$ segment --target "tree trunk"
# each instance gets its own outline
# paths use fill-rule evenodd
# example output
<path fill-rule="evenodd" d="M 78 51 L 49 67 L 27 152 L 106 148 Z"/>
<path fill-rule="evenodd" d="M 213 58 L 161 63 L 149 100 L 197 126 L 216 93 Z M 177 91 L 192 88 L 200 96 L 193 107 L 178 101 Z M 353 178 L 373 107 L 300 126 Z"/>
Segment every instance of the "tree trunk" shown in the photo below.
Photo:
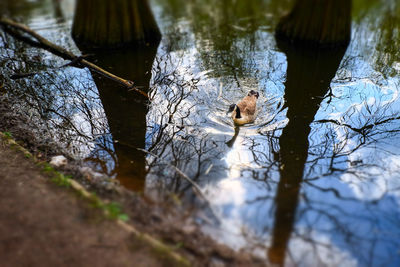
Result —
<path fill-rule="evenodd" d="M 297 44 L 302 44 L 318 46 L 338 46 L 347 45 L 350 40 L 351 14 L 351 0 L 297 0 L 291 12 L 286 16 L 281 19 L 276 28 L 276 35 L 278 38 L 285 39 Z"/>
<path fill-rule="evenodd" d="M 72 30 L 72 34 L 74 39 L 80 48 L 89 49 L 94 49 L 98 48 L 102 49 L 111 48 L 115 48 L 140 44 L 146 44 L 159 42 L 161 35 L 150 8 L 146 0 L 77 0 L 76 7 Z"/>

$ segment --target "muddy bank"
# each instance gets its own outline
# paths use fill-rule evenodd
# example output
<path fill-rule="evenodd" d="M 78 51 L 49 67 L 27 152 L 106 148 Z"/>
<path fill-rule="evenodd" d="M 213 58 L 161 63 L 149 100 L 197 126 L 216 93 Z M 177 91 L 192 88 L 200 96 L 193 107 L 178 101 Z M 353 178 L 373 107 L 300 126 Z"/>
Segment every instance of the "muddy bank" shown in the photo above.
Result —
<path fill-rule="evenodd" d="M 104 219 L 98 211 L 71 191 L 48 182 L 49 181 L 32 161 L 24 157 L 22 153 L 11 148 L 0 140 L 0 164 L 1 168 L 0 183 L 2 190 L 0 197 L 0 206 L 2 211 L 0 215 L 0 232 L 1 240 L 0 244 L 1 266 L 130 266 L 133 261 L 139 266 L 160 266 L 167 265 L 169 260 L 132 236 L 127 234 L 111 220 Z"/>

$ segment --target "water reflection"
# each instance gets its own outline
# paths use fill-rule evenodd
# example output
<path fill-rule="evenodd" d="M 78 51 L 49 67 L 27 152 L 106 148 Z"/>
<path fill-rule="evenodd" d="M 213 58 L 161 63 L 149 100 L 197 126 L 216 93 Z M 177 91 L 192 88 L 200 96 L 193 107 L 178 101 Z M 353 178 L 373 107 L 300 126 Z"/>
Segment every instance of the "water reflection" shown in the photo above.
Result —
<path fill-rule="evenodd" d="M 299 201 L 299 196 L 305 167 L 309 149 L 309 142 L 308 138 L 311 130 L 311 124 L 324 98 L 328 93 L 331 81 L 334 77 L 345 52 L 347 48 L 333 49 L 310 49 L 299 47 L 295 47 L 282 41 L 278 41 L 278 46 L 285 53 L 288 64 L 285 86 L 284 105 L 287 109 L 286 115 L 289 122 L 282 131 L 279 141 L 279 168 L 280 178 L 275 199 L 275 219 L 273 229 L 272 244 L 269 250 L 268 254 L 271 261 L 280 265 L 284 263 L 286 250 L 295 222 L 296 212 Z"/>
<path fill-rule="evenodd" d="M 83 69 L 55 68 L 66 63 L 45 52 L 29 48 L 2 33 L 0 43 L 2 72 L 1 83 L 5 83 L 6 93 L 13 102 L 13 110 L 28 114 L 27 123 L 31 130 L 42 127 L 72 155 L 88 161 L 96 169 L 125 181 L 131 187 L 159 197 L 173 192 L 213 237 L 234 247 L 248 249 L 278 264 L 313 266 L 399 266 L 400 228 L 400 184 L 399 123 L 400 117 L 398 53 L 397 31 L 390 30 L 398 17 L 390 8 L 398 6 L 396 1 L 363 5 L 358 2 L 353 21 L 352 39 L 347 51 L 317 51 L 295 50 L 280 43 L 276 44 L 272 30 L 283 10 L 289 9 L 283 1 L 255 1 L 244 9 L 244 2 L 188 2 L 176 1 L 154 1 L 155 14 L 165 37 L 158 48 L 94 56 L 97 63 L 126 78 L 136 81 L 150 96 L 150 102 Z M 76 51 L 69 35 L 71 16 L 64 16 L 68 23 L 48 28 L 45 14 L 59 13 L 39 5 L 39 1 L 29 1 L 31 8 L 39 10 L 21 14 L 45 36 Z M 228 106 L 243 97 L 250 88 L 260 91 L 258 116 L 255 124 L 235 129 L 229 117 L 225 116 Z M 204 197 L 198 195 L 176 168 L 198 184 Z M 39 72 L 31 78 L 9 80 L 13 73 Z"/>
<path fill-rule="evenodd" d="M 146 118 L 149 103 L 148 99 L 134 92 L 121 87 L 113 81 L 100 77 L 96 73 L 92 73 L 107 120 L 111 136 L 107 135 L 98 137 L 97 141 L 97 145 L 86 160 L 92 164 L 95 168 L 100 170 L 110 176 L 115 177 L 127 188 L 137 191 L 143 191 L 147 172 L 145 166 L 145 154 L 137 148 L 145 149 L 146 131 L 147 127 Z M 150 46 L 136 47 L 135 49 L 117 50 L 111 52 L 97 52 L 93 60 L 100 66 L 118 76 L 133 80 L 138 88 L 147 93 L 150 87 L 151 72 L 153 63 L 157 50 L 157 44 Z"/>

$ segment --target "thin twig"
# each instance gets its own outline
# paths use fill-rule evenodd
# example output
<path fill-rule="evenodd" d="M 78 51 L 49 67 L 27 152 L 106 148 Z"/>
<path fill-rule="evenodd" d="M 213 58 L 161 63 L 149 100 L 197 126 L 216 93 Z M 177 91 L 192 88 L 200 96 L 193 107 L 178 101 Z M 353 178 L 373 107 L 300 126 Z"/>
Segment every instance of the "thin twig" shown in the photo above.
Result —
<path fill-rule="evenodd" d="M 132 81 L 124 79 L 113 74 L 105 70 L 81 57 L 76 55 L 62 47 L 55 44 L 51 42 L 34 31 L 25 25 L 16 22 L 5 18 L 0 18 L 0 24 L 7 29 L 14 30 L 11 34 L 19 35 L 15 30 L 17 30 L 27 34 L 35 40 L 28 43 L 34 45 L 39 45 L 48 51 L 65 59 L 70 60 L 73 62 L 79 63 L 85 66 L 99 74 L 104 76 L 121 84 L 128 88 L 137 92 L 148 98 L 148 94 L 134 87 L 134 83 Z"/>

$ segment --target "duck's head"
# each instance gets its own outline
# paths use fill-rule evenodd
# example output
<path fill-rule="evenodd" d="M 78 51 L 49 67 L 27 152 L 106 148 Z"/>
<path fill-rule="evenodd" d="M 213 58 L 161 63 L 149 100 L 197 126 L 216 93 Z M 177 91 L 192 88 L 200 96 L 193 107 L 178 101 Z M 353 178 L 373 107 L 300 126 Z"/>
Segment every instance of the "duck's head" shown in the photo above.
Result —
<path fill-rule="evenodd" d="M 235 104 L 231 104 L 229 107 L 228 112 L 227 110 L 227 114 L 228 114 L 234 111 L 235 109 L 236 107 L 237 109 L 237 105 Z"/>
<path fill-rule="evenodd" d="M 235 104 L 231 104 L 229 107 L 227 114 L 231 113 L 231 112 L 235 113 L 232 115 L 236 118 L 241 118 L 240 110 L 238 106 Z"/>
<path fill-rule="evenodd" d="M 248 94 L 248 96 L 255 96 L 258 100 L 259 96 L 259 93 L 257 92 L 258 91 L 250 90 Z"/>

